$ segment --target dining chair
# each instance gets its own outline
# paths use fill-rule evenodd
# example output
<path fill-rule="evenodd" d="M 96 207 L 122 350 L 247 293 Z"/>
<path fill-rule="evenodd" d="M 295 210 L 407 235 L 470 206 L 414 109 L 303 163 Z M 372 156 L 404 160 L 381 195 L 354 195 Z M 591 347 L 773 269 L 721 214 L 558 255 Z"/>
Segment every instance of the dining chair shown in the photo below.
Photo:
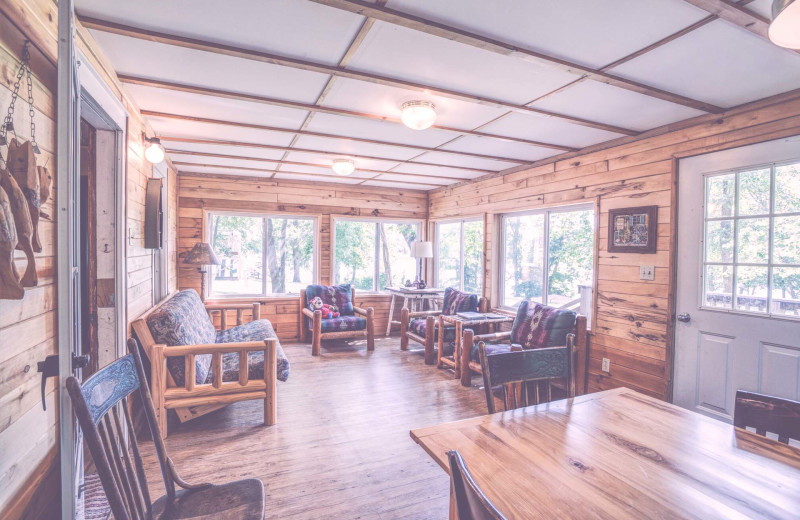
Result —
<path fill-rule="evenodd" d="M 505 520 L 504 516 L 489 500 L 474 480 L 465 463 L 464 459 L 457 450 L 447 451 L 451 478 L 451 495 L 456 503 L 456 519 L 461 520 Z"/>
<path fill-rule="evenodd" d="M 741 428 L 753 427 L 757 434 L 764 436 L 768 433 L 778 434 L 778 442 L 788 444 L 790 439 L 800 441 L 800 402 L 756 393 L 739 390 L 736 394 L 734 412 L 734 426 Z"/>
<path fill-rule="evenodd" d="M 575 397 L 575 381 L 573 375 L 573 351 L 575 343 L 575 334 L 567 334 L 566 346 L 487 353 L 487 345 L 482 340 L 479 344 L 480 357 L 488 410 L 490 414 L 495 412 L 494 395 L 496 391 L 503 402 L 505 411 L 506 410 L 540 403 L 540 382 L 545 382 L 546 402 L 552 401 L 551 384 L 552 380 L 559 379 L 566 381 L 567 398 Z M 533 393 L 533 402 L 529 399 Z"/>
<path fill-rule="evenodd" d="M 132 339 L 127 341 L 130 354 L 117 360 L 94 374 L 81 385 L 74 376 L 67 379 L 66 386 L 114 518 L 118 520 L 151 519 L 176 520 L 180 519 L 263 520 L 265 516 L 265 497 L 263 483 L 257 479 L 247 479 L 221 484 L 189 484 L 180 477 L 171 458 L 167 454 L 159 428 L 136 341 Z M 163 481 L 167 494 L 151 502 L 143 461 L 129 412 L 129 404 L 136 392 L 140 395 L 145 420 L 154 443 Z M 176 484 L 182 489 L 176 491 Z"/>

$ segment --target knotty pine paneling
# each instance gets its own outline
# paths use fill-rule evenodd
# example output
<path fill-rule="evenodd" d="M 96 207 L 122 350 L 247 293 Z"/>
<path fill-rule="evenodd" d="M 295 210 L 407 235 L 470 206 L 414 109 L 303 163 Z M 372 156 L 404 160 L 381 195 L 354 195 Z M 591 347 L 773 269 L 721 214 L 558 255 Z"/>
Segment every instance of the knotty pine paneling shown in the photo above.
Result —
<path fill-rule="evenodd" d="M 180 175 L 178 193 L 179 199 L 177 244 L 179 259 L 204 237 L 203 222 L 205 211 L 215 210 L 278 214 L 313 215 L 319 217 L 318 256 L 320 283 L 327 284 L 331 283 L 331 226 L 333 217 L 340 216 L 384 217 L 398 219 L 415 219 L 425 221 L 427 217 L 428 200 L 427 193 L 422 191 L 389 189 L 326 183 L 310 183 L 245 177 Z M 295 339 L 298 335 L 299 297 L 294 297 L 256 299 L 262 303 L 262 316 L 271 320 L 280 339 Z M 358 306 L 375 308 L 375 332 L 385 331 L 390 303 L 389 295 L 380 294 L 364 294 L 356 292 L 356 302 Z M 178 263 L 179 288 L 200 290 L 200 279 L 196 268 L 182 266 Z M 394 315 L 399 320 L 399 308 Z"/>
<path fill-rule="evenodd" d="M 674 163 L 678 158 L 800 134 L 800 92 L 794 92 L 733 109 L 721 115 L 705 116 L 652 131 L 635 138 L 623 138 L 610 145 L 599 145 L 581 153 L 573 153 L 538 162 L 527 168 L 503 174 L 495 174 L 456 185 L 430 191 L 429 217 L 431 221 L 450 218 L 483 215 L 486 221 L 484 295 L 497 302 L 496 267 L 499 256 L 499 215 L 509 212 L 594 201 L 599 209 L 598 248 L 594 318 L 589 360 L 589 392 L 625 385 L 663 399 L 668 399 L 671 356 L 671 322 L 674 221 Z M 607 253 L 609 209 L 644 205 L 658 205 L 658 251 L 652 255 Z M 655 281 L 639 281 L 639 268 L 642 264 L 655 265 Z M 599 370 L 603 356 L 611 360 L 610 374 Z"/>
<path fill-rule="evenodd" d="M 36 255 L 39 286 L 28 289 L 22 301 L 0 300 L 0 413 L 0 518 L 14 520 L 21 518 L 55 518 L 60 516 L 59 510 L 57 390 L 51 378 L 46 387 L 47 412 L 42 410 L 36 362 L 48 355 L 57 353 L 55 268 L 56 262 L 56 221 L 42 220 L 39 226 L 44 250 Z M 55 104 L 57 39 L 57 4 L 48 0 L 10 0 L 0 2 L 0 108 L 6 110 L 23 40 L 28 37 L 38 50 L 33 50 L 35 117 L 38 143 L 43 153 L 37 160 L 47 165 L 55 180 Z M 126 174 L 128 193 L 128 215 L 123 231 L 133 230 L 134 240 L 128 247 L 128 323 L 152 306 L 152 253 L 142 248 L 144 187 L 147 179 L 152 176 L 152 167 L 142 159 L 141 133 L 147 129 L 137 107 L 130 101 L 114 72 L 88 32 L 78 24 L 77 45 L 126 109 L 129 114 Z M 176 247 L 177 227 L 177 176 L 171 167 L 168 174 L 170 185 L 167 207 L 170 231 L 168 241 L 172 259 L 170 270 L 170 288 L 177 287 Z M 30 126 L 26 103 L 20 100 L 20 108 L 16 112 L 15 126 L 19 136 L 27 140 Z M 24 269 L 26 261 L 18 252 L 15 259 L 18 268 Z M 44 208 L 49 215 L 56 216 L 52 199 Z"/>

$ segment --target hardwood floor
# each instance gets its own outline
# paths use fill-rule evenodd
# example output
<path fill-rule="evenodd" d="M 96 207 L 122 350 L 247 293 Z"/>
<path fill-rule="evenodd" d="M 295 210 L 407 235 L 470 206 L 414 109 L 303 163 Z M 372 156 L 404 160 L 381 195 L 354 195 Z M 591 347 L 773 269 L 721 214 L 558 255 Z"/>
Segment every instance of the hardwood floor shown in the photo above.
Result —
<path fill-rule="evenodd" d="M 184 478 L 190 481 L 223 481 L 248 477 L 261 478 L 266 488 L 267 518 L 340 518 L 399 519 L 448 518 L 449 478 L 409 436 L 409 430 L 487 413 L 482 390 L 462 387 L 451 372 L 424 365 L 422 351 L 399 351 L 399 338 L 379 338 L 373 353 L 367 353 L 365 340 L 323 344 L 321 357 L 312 357 L 309 345 L 283 344 L 292 366 L 289 381 L 278 384 L 278 425 L 263 427 L 263 404 L 259 401 L 240 402 L 182 425 L 172 424 L 166 447 Z M 156 484 L 161 477 L 154 457 L 148 452 L 149 477 Z M 159 483 L 151 486 L 154 496 L 163 492 Z"/>

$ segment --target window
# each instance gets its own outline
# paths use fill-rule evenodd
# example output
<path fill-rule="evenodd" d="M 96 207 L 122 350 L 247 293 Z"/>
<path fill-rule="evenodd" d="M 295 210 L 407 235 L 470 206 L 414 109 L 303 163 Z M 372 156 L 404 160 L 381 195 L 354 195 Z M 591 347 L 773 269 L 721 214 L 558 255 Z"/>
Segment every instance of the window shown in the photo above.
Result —
<path fill-rule="evenodd" d="M 410 256 L 410 244 L 419 239 L 419 223 L 342 219 L 334 221 L 334 284 L 350 283 L 357 289 L 367 291 L 378 291 L 387 286 L 398 285 L 415 278 L 417 266 L 416 260 Z"/>
<path fill-rule="evenodd" d="M 800 316 L 800 243 L 797 239 L 800 234 L 800 161 L 789 164 L 772 165 L 706 176 L 705 183 L 703 296 L 702 307 L 783 316 Z"/>
<path fill-rule="evenodd" d="M 505 215 L 502 219 L 502 247 L 500 305 L 507 307 L 515 307 L 523 300 L 532 300 L 552 306 L 574 308 L 580 306 L 582 291 L 591 291 L 594 256 L 594 208 L 586 206 L 544 210 L 522 214 Z M 580 308 L 581 314 L 589 315 L 589 308 Z"/>
<path fill-rule="evenodd" d="M 208 213 L 210 243 L 221 264 L 213 267 L 209 293 L 216 297 L 249 296 L 263 296 L 277 294 L 298 294 L 300 289 L 315 282 L 315 247 L 316 227 L 314 218 L 237 214 Z"/>
<path fill-rule="evenodd" d="M 159 224 L 161 235 L 161 248 L 152 250 L 153 276 L 152 280 L 153 284 L 153 303 L 154 305 L 168 296 L 169 290 L 169 227 L 168 223 L 169 219 L 168 178 L 165 164 L 161 163 L 153 167 L 154 178 L 161 178 L 161 196 L 162 212 Z"/>
<path fill-rule="evenodd" d="M 443 288 L 452 287 L 467 292 L 480 294 L 482 290 L 483 272 L 483 221 L 479 219 L 436 223 L 436 285 Z"/>

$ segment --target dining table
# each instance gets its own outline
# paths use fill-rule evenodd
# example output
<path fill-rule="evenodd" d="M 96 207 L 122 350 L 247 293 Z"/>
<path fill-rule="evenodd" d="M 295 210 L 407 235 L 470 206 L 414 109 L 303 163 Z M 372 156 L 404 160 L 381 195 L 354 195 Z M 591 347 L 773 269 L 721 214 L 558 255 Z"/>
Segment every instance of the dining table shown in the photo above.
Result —
<path fill-rule="evenodd" d="M 577 397 L 413 430 L 410 436 L 448 473 L 447 451 L 459 450 L 474 480 L 487 497 L 508 519 L 568 518 L 575 519 L 636 519 L 649 518 L 732 519 L 757 518 L 800 519 L 800 449 L 626 388 L 617 388 Z M 456 518 L 455 506 L 451 496 L 450 518 Z"/>

